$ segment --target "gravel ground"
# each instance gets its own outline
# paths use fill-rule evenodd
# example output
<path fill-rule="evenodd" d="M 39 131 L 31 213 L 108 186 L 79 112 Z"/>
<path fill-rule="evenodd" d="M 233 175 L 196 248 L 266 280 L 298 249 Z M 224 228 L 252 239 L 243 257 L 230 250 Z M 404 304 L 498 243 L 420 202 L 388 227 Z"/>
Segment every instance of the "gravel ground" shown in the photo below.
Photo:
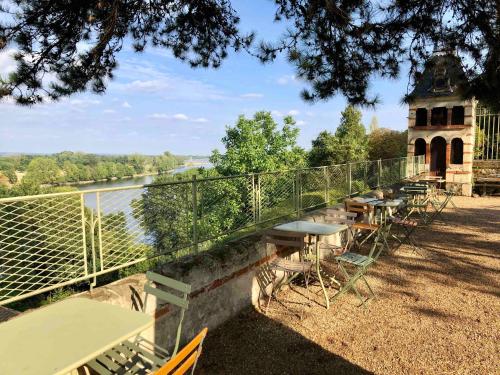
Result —
<path fill-rule="evenodd" d="M 209 332 L 197 370 L 198 374 L 494 374 L 500 374 L 500 197 L 469 198 L 455 197 L 458 209 L 446 209 L 443 215 L 448 225 L 435 221 L 429 229 L 418 230 L 414 237 L 423 248 L 419 256 L 403 245 L 394 255 L 382 255 L 377 264 L 368 272 L 368 279 L 378 297 L 369 301 L 366 309 L 358 306 L 359 302 L 352 293 L 342 296 L 328 311 L 319 305 L 323 302 L 316 285 L 308 290 L 298 286 L 279 294 L 283 305 L 273 301 L 267 315 L 253 309 L 246 311 L 217 329 Z"/>

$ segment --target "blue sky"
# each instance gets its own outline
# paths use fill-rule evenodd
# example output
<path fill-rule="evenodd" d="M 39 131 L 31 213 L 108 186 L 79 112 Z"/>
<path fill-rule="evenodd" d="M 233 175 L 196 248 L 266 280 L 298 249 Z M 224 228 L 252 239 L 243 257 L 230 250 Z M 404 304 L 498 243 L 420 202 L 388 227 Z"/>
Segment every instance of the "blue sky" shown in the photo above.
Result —
<path fill-rule="evenodd" d="M 29 108 L 17 106 L 9 102 L 0 102 L 0 152 L 52 153 L 67 150 L 101 153 L 130 153 L 159 154 L 166 150 L 179 154 L 207 155 L 215 148 L 221 149 L 220 139 L 225 135 L 225 125 L 233 125 L 240 114 L 248 116 L 259 110 L 271 110 L 279 124 L 285 114 L 292 114 L 300 128 L 299 145 L 310 149 L 311 140 L 322 130 L 334 131 L 339 124 L 340 114 L 346 104 L 344 97 L 338 96 L 326 102 L 311 104 L 303 102 L 299 94 L 304 85 L 295 78 L 293 67 L 282 58 L 270 64 L 263 65 L 245 53 L 231 54 L 218 70 L 193 69 L 172 57 L 167 50 L 150 50 L 138 55 L 126 46 L 119 56 L 120 65 L 105 95 L 80 94 L 56 103 L 49 103 Z M 371 91 L 380 95 L 381 102 L 374 111 L 363 109 L 363 122 L 367 127 L 373 115 L 377 115 L 380 126 L 401 130 L 406 128 L 407 107 L 399 103 L 406 90 L 407 76 L 403 73 L 400 79 L 393 81 L 373 79 Z M 279 36 L 283 26 L 272 25 L 274 6 L 269 0 L 249 1 L 234 1 L 234 6 L 241 16 L 241 29 L 257 31 L 257 40 Z M 12 45 L 7 52 L 0 55 L 0 74 L 4 74 L 14 67 L 8 55 L 14 50 Z"/>

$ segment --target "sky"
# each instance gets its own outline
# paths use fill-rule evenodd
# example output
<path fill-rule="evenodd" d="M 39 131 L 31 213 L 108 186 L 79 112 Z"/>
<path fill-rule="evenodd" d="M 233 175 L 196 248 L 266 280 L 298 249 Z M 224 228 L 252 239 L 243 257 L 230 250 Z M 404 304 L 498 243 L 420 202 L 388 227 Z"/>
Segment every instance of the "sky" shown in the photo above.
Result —
<path fill-rule="evenodd" d="M 282 56 L 270 64 L 263 64 L 245 53 L 231 53 L 219 69 L 192 69 L 186 64 L 173 58 L 167 50 L 151 50 L 137 55 L 127 43 L 118 58 L 119 66 L 104 96 L 87 93 L 75 95 L 58 102 L 23 108 L 8 101 L 0 101 L 0 152 L 53 153 L 66 150 L 108 154 L 126 154 L 130 153 L 159 154 L 165 151 L 185 155 L 209 155 L 214 148 L 223 151 L 221 139 L 225 134 L 225 127 L 234 125 L 239 115 L 250 117 L 258 110 L 271 111 L 278 123 L 282 124 L 283 115 L 293 115 L 300 130 L 299 145 L 309 150 L 312 141 L 322 130 L 335 131 L 346 103 L 345 99 L 339 95 L 325 102 L 310 104 L 300 99 L 300 91 L 306 86 L 295 77 L 293 67 Z M 380 95 L 381 103 L 373 110 L 363 109 L 363 123 L 368 127 L 372 117 L 377 115 L 379 126 L 403 131 L 407 126 L 407 106 L 400 103 L 407 86 L 407 75 L 403 72 L 399 80 L 373 79 L 370 90 Z M 241 17 L 241 30 L 257 32 L 257 40 L 278 37 L 284 28 L 273 23 L 274 5 L 270 0 L 249 1 L 239 0 L 232 3 Z M 13 45 L 0 55 L 0 75 L 4 75 L 15 67 L 10 56 L 14 49 Z"/>

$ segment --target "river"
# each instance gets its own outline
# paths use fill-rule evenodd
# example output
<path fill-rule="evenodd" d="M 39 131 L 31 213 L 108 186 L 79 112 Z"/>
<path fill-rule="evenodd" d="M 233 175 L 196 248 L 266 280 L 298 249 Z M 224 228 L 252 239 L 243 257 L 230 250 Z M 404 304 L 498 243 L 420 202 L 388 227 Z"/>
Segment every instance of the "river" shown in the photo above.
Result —
<path fill-rule="evenodd" d="M 102 181 L 88 184 L 76 185 L 74 186 L 81 191 L 85 191 L 98 189 L 124 187 L 130 186 L 150 184 L 154 182 L 154 180 L 157 175 L 148 175 L 139 177 L 119 179 L 120 180 Z M 135 190 L 121 193 L 119 192 L 104 194 L 109 198 L 109 194 L 119 197 L 120 204 L 107 206 L 105 202 L 102 203 L 102 210 L 105 214 L 114 213 L 121 211 L 125 208 L 127 212 L 131 201 L 139 197 L 143 191 L 133 189 Z M 191 169 L 201 167 L 208 168 L 212 167 L 210 163 L 205 163 L 207 164 L 192 166 L 181 166 L 171 171 L 170 174 L 176 174 L 184 172 Z M 92 193 L 85 195 L 85 205 L 93 209 L 96 209 L 96 195 Z"/>

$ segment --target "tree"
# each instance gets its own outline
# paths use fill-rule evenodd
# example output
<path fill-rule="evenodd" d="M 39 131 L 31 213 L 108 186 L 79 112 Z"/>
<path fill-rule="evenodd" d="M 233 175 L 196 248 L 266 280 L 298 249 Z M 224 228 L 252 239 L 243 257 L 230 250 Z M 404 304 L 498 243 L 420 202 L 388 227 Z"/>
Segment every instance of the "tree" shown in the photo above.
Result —
<path fill-rule="evenodd" d="M 330 1 L 322 0 L 276 0 L 275 21 L 283 23 L 287 30 L 277 42 L 262 41 L 257 50 L 250 48 L 255 34 L 242 34 L 238 28 L 239 18 L 228 0 L 121 1 L 66 2 L 62 0 L 6 1 L 0 23 L 0 50 L 14 43 L 19 51 L 16 56 L 18 66 L 16 72 L 2 82 L 0 96 L 13 96 L 20 104 L 30 104 L 42 101 L 44 96 L 55 99 L 86 90 L 102 93 L 118 65 L 116 57 L 127 37 L 131 40 L 136 51 L 141 52 L 149 45 L 170 50 L 176 58 L 186 61 L 193 67 L 218 67 L 231 50 L 246 49 L 265 62 L 275 60 L 280 53 L 286 54 L 298 77 L 309 85 L 302 95 L 305 100 L 324 100 L 341 93 L 353 104 L 376 104 L 377 97 L 368 95 L 369 81 L 375 76 L 396 78 L 405 64 L 410 64 L 410 80 L 416 77 L 437 44 L 457 50 L 470 81 L 464 96 L 474 96 L 491 105 L 500 106 L 500 2 L 491 0 L 464 1 L 460 0 L 379 1 L 363 0 Z M 47 73 L 57 74 L 57 80 L 42 79 Z M 91 47 L 84 52 L 77 47 L 82 42 Z"/>
<path fill-rule="evenodd" d="M 408 138 L 407 131 L 401 132 L 396 131 L 384 128 L 380 128 L 370 133 L 368 140 L 369 160 L 386 159 L 401 157 L 407 156 L 407 142 L 408 144 L 407 136 Z"/>
<path fill-rule="evenodd" d="M 53 184 L 57 182 L 61 171 L 58 166 L 54 159 L 46 157 L 37 157 L 32 160 L 29 164 L 27 168 L 26 175 L 22 180 L 27 183 L 42 184 Z"/>
<path fill-rule="evenodd" d="M 379 129 L 379 127 L 378 118 L 374 115 L 371 120 L 370 125 L 370 133 L 372 133 L 377 130 Z"/>
<path fill-rule="evenodd" d="M 270 112 L 257 112 L 252 119 L 248 119 L 241 115 L 238 119 L 235 127 L 226 127 L 226 135 L 222 140 L 227 152 L 222 154 L 215 149 L 210 159 L 218 173 L 226 176 L 250 173 L 256 173 L 284 169 L 297 168 L 304 165 L 305 153 L 296 143 L 299 132 L 292 117 L 288 116 L 284 118 L 282 128 L 278 130 L 278 125 L 273 119 Z"/>
<path fill-rule="evenodd" d="M 320 166 L 357 161 L 366 160 L 367 156 L 367 142 L 366 131 L 361 121 L 361 112 L 353 106 L 348 105 L 342 113 L 341 121 L 334 135 L 326 131 L 321 132 L 316 139 L 312 141 L 312 148 L 308 156 L 310 166 Z"/>

